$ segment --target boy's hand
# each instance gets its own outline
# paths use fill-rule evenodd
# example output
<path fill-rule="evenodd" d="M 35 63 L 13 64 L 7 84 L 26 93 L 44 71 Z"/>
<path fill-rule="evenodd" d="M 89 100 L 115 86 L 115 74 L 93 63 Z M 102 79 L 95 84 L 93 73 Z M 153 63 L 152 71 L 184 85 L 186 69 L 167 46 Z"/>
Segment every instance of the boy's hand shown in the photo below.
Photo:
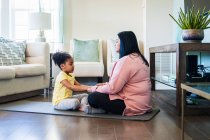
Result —
<path fill-rule="evenodd" d="M 89 89 L 88 87 L 87 91 L 93 93 L 91 92 L 95 92 L 98 87 L 99 86 L 89 86 Z"/>
<path fill-rule="evenodd" d="M 90 88 L 92 86 L 82 85 L 80 85 L 84 88 L 83 89 L 87 91 L 89 87 Z"/>

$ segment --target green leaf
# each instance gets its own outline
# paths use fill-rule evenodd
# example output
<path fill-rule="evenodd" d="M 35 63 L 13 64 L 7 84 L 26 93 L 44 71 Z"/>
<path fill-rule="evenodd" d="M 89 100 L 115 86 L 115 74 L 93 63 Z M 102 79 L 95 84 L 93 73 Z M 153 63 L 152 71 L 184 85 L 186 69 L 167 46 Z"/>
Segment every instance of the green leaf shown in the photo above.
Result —
<path fill-rule="evenodd" d="M 170 14 L 169 14 L 176 23 L 177 23 L 180 28 L 182 28 L 182 25 Z"/>
<path fill-rule="evenodd" d="M 184 12 L 181 7 L 180 10 L 178 13 L 178 19 L 176 19 L 170 14 L 169 14 L 170 16 L 176 23 L 181 29 L 207 29 L 210 27 L 208 26 L 210 23 L 210 19 L 208 18 L 210 14 L 210 10 L 206 12 L 205 13 L 206 9 L 205 6 L 201 11 L 200 9 L 196 10 L 194 6 L 194 5 L 190 8 L 186 10 L 188 11 Z"/>

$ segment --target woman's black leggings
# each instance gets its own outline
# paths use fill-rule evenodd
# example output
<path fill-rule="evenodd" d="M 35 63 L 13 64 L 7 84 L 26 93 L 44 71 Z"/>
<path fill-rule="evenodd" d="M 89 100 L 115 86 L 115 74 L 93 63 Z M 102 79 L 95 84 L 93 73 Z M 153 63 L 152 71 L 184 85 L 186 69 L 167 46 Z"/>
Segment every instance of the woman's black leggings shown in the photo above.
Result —
<path fill-rule="evenodd" d="M 119 99 L 114 100 L 110 100 L 108 94 L 106 94 L 95 92 L 96 93 L 92 93 L 88 95 L 88 101 L 89 105 L 95 108 L 100 108 L 106 111 L 107 112 L 113 113 L 114 114 L 118 114 L 122 115 L 125 108 L 126 107 L 124 101 Z"/>

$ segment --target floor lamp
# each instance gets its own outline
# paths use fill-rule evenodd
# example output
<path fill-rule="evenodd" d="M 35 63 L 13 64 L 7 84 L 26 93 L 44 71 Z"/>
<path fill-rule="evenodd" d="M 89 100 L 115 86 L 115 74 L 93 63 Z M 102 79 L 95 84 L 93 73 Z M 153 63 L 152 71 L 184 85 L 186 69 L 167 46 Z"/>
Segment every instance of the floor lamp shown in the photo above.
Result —
<path fill-rule="evenodd" d="M 51 15 L 50 13 L 40 12 L 33 12 L 35 13 L 30 13 L 29 18 L 29 28 L 32 30 L 39 30 L 39 33 L 35 40 L 37 42 L 46 42 L 46 39 L 44 34 L 44 30 L 52 29 L 51 28 Z"/>

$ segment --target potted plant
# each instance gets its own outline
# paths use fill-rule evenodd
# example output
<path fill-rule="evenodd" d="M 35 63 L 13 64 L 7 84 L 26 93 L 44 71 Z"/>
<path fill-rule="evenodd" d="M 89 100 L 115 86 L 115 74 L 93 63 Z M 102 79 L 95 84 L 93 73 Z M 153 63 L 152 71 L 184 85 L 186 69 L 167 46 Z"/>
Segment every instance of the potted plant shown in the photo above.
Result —
<path fill-rule="evenodd" d="M 169 14 L 172 18 L 178 25 L 183 31 L 182 33 L 182 37 L 185 42 L 200 42 L 203 40 L 204 36 L 204 29 L 206 29 L 210 28 L 210 26 L 208 26 L 210 22 L 210 19 L 207 17 L 210 15 L 210 11 L 205 12 L 206 9 L 204 7 L 202 11 L 198 10 L 200 9 L 196 10 L 195 9 L 193 5 L 192 8 L 188 9 L 185 13 L 180 7 L 180 11 L 178 14 L 179 16 L 177 20 L 170 14 Z"/>

